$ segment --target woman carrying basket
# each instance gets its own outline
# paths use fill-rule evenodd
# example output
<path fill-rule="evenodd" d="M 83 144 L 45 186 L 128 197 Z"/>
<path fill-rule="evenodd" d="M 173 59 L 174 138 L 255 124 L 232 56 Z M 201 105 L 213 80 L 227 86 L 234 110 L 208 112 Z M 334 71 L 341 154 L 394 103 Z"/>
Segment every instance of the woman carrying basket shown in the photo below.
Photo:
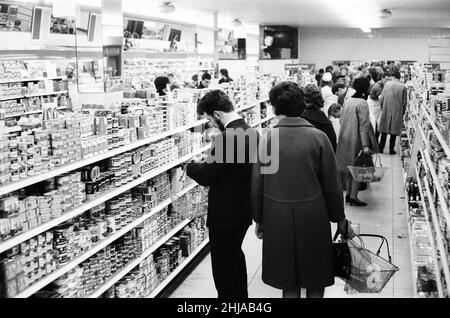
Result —
<path fill-rule="evenodd" d="M 342 110 L 340 122 L 341 127 L 338 140 L 339 140 L 336 153 L 336 161 L 343 180 L 345 180 L 346 196 L 346 203 L 358 206 L 367 206 L 367 203 L 360 201 L 357 197 L 359 187 L 359 183 L 354 181 L 350 172 L 347 166 L 353 166 L 355 159 L 362 150 L 364 154 L 378 153 L 378 145 L 373 128 L 370 122 L 370 114 L 367 100 L 370 83 L 367 78 L 361 77 L 354 80 L 353 87 L 356 91 L 352 97 L 345 101 Z"/>

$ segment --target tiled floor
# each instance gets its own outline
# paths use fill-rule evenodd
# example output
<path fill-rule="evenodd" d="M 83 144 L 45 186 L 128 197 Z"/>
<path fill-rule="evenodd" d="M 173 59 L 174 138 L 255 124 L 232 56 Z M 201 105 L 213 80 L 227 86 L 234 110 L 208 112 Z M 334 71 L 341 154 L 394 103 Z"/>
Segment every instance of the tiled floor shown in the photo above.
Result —
<path fill-rule="evenodd" d="M 406 205 L 403 195 L 402 180 L 400 160 L 398 156 L 381 155 L 383 166 L 390 167 L 381 182 L 371 184 L 367 190 L 360 192 L 359 198 L 368 203 L 368 207 L 354 207 L 346 206 L 346 216 L 354 223 L 360 223 L 361 233 L 367 233 L 382 234 L 388 239 L 394 264 L 400 268 L 380 294 L 347 294 L 344 290 L 344 283 L 336 278 L 336 284 L 326 289 L 324 297 L 331 298 L 363 297 L 404 298 L 414 297 L 411 264 L 406 216 Z M 262 243 L 254 236 L 254 228 L 251 227 L 246 236 L 243 247 L 246 257 L 248 276 L 248 284 L 249 298 L 281 298 L 281 291 L 264 284 L 261 279 L 261 253 Z M 177 298 L 213 298 L 217 296 L 212 277 L 210 257 L 208 255 L 175 291 L 170 297 Z M 377 248 L 378 240 L 365 238 L 365 246 L 372 250 Z M 386 251 L 383 247 L 381 255 L 386 257 Z"/>

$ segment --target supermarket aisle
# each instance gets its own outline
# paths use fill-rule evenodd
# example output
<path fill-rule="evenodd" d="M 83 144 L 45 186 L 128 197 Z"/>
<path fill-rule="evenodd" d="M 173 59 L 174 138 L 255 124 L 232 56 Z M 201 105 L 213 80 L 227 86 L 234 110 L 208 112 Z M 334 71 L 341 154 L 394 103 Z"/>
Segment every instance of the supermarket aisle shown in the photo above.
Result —
<path fill-rule="evenodd" d="M 357 294 L 347 295 L 344 289 L 344 283 L 337 278 L 335 285 L 326 289 L 325 296 L 329 298 L 356 297 L 384 297 L 388 298 L 399 297 L 414 297 L 412 280 L 411 263 L 406 216 L 406 204 L 403 196 L 401 166 L 399 156 L 381 155 L 383 165 L 390 168 L 381 182 L 371 184 L 367 190 L 360 192 L 360 199 L 368 203 L 368 207 L 362 208 L 346 206 L 347 217 L 354 223 L 360 223 L 361 233 L 371 233 L 384 235 L 388 239 L 394 264 L 400 268 L 383 291 L 379 294 Z M 270 287 L 263 283 L 261 277 L 261 241 L 257 240 L 254 234 L 254 228 L 251 227 L 246 236 L 243 248 L 246 255 L 248 275 L 249 297 L 254 298 L 281 298 L 281 291 Z M 213 282 L 209 254 L 170 297 L 177 298 L 215 298 L 217 294 Z M 370 250 L 375 250 L 379 244 L 377 240 L 366 238 L 365 243 Z M 381 255 L 386 258 L 386 250 L 382 249 Z"/>

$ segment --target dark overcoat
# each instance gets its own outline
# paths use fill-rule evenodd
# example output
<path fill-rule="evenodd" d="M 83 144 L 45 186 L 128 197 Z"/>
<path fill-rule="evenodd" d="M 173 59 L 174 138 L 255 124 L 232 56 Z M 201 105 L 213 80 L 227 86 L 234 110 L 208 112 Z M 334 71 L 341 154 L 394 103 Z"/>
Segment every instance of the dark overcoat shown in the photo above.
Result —
<path fill-rule="evenodd" d="M 332 146 L 326 134 L 316 128 L 303 118 L 289 117 L 283 119 L 261 139 L 260 150 L 262 154 L 260 164 L 255 166 L 252 191 L 254 221 L 263 225 L 263 249 L 262 278 L 265 283 L 275 288 L 284 289 L 299 287 L 314 288 L 334 285 L 332 241 L 330 222 L 337 222 L 345 219 L 342 188 Z M 279 144 L 278 170 L 271 174 L 261 174 L 261 168 L 277 164 L 268 162 L 267 152 L 273 161 L 277 160 L 275 153 L 277 140 Z"/>

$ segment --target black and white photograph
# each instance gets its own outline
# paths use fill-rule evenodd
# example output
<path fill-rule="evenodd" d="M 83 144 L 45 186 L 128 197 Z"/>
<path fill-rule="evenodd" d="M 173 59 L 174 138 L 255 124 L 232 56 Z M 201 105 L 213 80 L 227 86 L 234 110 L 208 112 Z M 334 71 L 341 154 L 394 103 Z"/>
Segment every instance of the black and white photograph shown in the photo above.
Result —
<path fill-rule="evenodd" d="M 390 303 L 400 308 L 431 308 L 428 315 L 437 315 L 437 307 L 426 307 L 422 301 L 450 298 L 450 0 L 271 0 L 47 0 L 0 0 L 0 300 L 21 310 L 10 298 L 35 299 L 133 298 L 144 304 L 146 316 L 161 309 L 165 315 L 276 314 L 279 318 L 306 312 L 303 306 L 331 310 L 333 315 L 364 315 L 373 308 L 379 315 L 391 313 L 383 305 Z M 122 305 L 128 316 L 137 315 L 138 305 Z M 66 314 L 70 308 L 85 311 L 83 305 L 65 306 L 57 314 Z M 316 304 L 314 298 L 334 304 Z"/>

